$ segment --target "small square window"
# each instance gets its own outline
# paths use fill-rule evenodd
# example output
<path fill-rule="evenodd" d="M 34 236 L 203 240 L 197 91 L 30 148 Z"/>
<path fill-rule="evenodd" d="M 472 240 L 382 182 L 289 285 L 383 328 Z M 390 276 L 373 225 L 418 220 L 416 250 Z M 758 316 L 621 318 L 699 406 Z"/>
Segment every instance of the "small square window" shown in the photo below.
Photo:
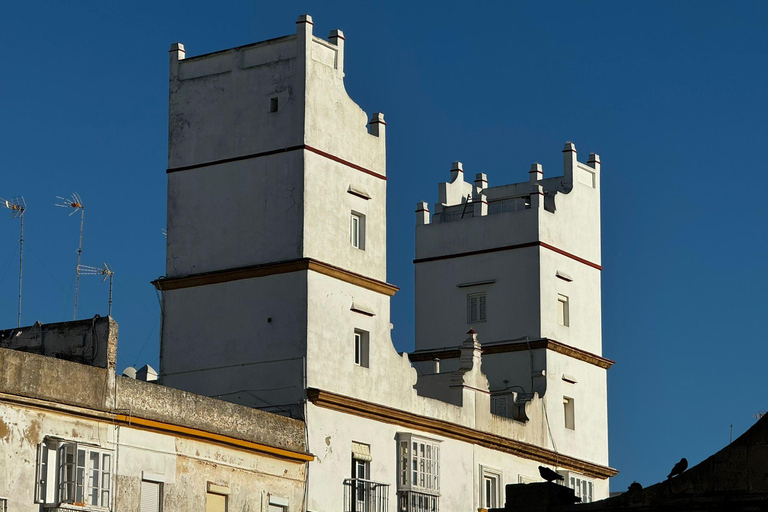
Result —
<path fill-rule="evenodd" d="M 270 100 L 270 113 L 274 113 L 278 111 L 279 102 L 278 97 L 272 97 Z"/>
<path fill-rule="evenodd" d="M 350 243 L 355 248 L 363 250 L 365 249 L 365 215 L 352 211 L 350 218 Z"/>
<path fill-rule="evenodd" d="M 575 430 L 575 420 L 574 399 L 567 397 L 563 397 L 564 415 L 564 423 L 566 429 Z"/>
<path fill-rule="evenodd" d="M 569 301 L 568 297 L 560 294 L 558 294 L 558 324 L 565 326 L 569 326 Z"/>
<path fill-rule="evenodd" d="M 486 293 L 478 293 L 476 294 L 471 294 L 467 296 L 467 313 L 468 323 L 481 322 L 486 320 Z"/>
<path fill-rule="evenodd" d="M 355 356 L 354 361 L 356 365 L 367 368 L 369 365 L 369 332 L 355 328 L 354 335 L 354 346 Z"/>

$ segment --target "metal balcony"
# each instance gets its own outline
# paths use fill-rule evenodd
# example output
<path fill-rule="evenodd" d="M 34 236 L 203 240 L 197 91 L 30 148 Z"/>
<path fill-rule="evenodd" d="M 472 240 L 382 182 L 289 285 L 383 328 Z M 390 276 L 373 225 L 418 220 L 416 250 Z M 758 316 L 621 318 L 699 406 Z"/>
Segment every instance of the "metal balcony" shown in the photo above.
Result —
<path fill-rule="evenodd" d="M 368 480 L 351 478 L 344 480 L 344 512 L 388 512 L 388 505 L 389 485 Z"/>
<path fill-rule="evenodd" d="M 398 512 L 438 512 L 439 508 L 439 496 L 430 494 L 422 493 L 414 491 L 405 491 L 398 491 Z"/>

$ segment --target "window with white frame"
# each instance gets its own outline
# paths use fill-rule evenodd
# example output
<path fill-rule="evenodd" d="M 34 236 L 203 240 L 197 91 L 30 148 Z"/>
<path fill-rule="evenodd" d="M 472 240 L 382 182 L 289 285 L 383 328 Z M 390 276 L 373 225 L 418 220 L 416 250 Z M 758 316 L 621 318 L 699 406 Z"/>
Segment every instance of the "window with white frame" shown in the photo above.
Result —
<path fill-rule="evenodd" d="M 365 249 L 365 215 L 352 210 L 350 218 L 350 242 L 352 247 L 363 250 Z"/>
<path fill-rule="evenodd" d="M 354 329 L 354 350 L 355 354 L 354 359 L 355 364 L 365 368 L 369 367 L 369 332 L 359 329 Z"/>
<path fill-rule="evenodd" d="M 501 503 L 501 494 L 502 484 L 500 471 L 480 465 L 480 504 L 481 508 L 499 508 Z"/>
<path fill-rule="evenodd" d="M 566 471 L 557 471 L 565 478 L 561 484 L 574 490 L 574 493 L 576 497 L 580 498 L 582 503 L 589 503 L 593 501 L 593 481 L 586 478 L 579 474 Z"/>
<path fill-rule="evenodd" d="M 47 438 L 38 447 L 37 479 L 35 495 L 37 503 L 52 504 L 69 504 L 91 508 L 110 509 L 111 500 L 112 452 L 95 446 L 56 439 Z"/>
<path fill-rule="evenodd" d="M 484 293 L 467 294 L 467 323 L 481 322 L 486 320 L 486 294 Z"/>
<path fill-rule="evenodd" d="M 440 489 L 440 441 L 420 437 L 410 434 L 400 433 L 398 437 L 398 455 L 399 467 L 398 490 L 415 490 L 430 494 L 438 494 Z"/>
<path fill-rule="evenodd" d="M 7 498 L 0 497 L 0 512 L 7 512 Z"/>
<path fill-rule="evenodd" d="M 569 299 L 566 295 L 558 294 L 558 323 L 563 326 L 569 326 Z"/>

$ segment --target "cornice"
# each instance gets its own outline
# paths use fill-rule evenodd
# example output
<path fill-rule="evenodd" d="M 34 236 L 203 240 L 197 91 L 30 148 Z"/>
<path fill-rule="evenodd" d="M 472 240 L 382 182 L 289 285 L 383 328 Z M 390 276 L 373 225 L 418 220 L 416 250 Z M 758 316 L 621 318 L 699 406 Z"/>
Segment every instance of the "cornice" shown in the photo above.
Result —
<path fill-rule="evenodd" d="M 224 270 L 197 274 L 174 278 L 161 278 L 151 282 L 158 290 L 166 291 L 260 277 L 292 272 L 310 270 L 379 293 L 390 296 L 395 294 L 400 288 L 388 283 L 370 278 L 311 258 L 300 259 Z"/>
<path fill-rule="evenodd" d="M 50 411 L 70 416 L 104 422 L 139 429 L 165 433 L 175 436 L 211 442 L 229 447 L 255 452 L 274 457 L 301 462 L 308 462 L 315 459 L 312 454 L 283 449 L 198 429 L 124 414 L 117 414 L 111 411 L 97 410 L 40 399 L 4 393 L 0 393 L 0 405 L 4 402 L 37 409 Z"/>
<path fill-rule="evenodd" d="M 531 341 L 527 343 L 517 341 L 485 345 L 481 348 L 483 355 L 523 351 L 530 349 L 544 349 L 559 353 L 578 360 L 586 362 L 604 369 L 608 369 L 616 362 L 584 350 L 576 348 L 553 339 L 545 338 Z M 409 355 L 410 360 L 414 362 L 429 361 L 436 358 L 443 359 L 452 359 L 460 357 L 460 350 L 456 348 L 445 348 L 414 353 Z"/>
<path fill-rule="evenodd" d="M 594 478 L 605 479 L 617 475 L 619 470 L 557 453 L 551 450 L 483 431 L 373 403 L 314 388 L 307 388 L 308 399 L 316 406 L 386 423 L 397 425 L 479 445 L 491 449 L 515 455 L 524 458 L 572 470 Z"/>

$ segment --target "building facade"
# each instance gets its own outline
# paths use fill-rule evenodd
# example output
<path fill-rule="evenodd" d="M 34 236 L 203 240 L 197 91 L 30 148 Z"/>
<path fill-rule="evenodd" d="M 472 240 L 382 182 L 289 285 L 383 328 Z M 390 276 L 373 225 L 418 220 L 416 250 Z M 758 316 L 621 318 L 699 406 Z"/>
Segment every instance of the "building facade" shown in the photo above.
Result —
<path fill-rule="evenodd" d="M 167 269 L 155 285 L 162 292 L 163 314 L 160 375 L 162 384 L 305 420 L 309 449 L 317 458 L 309 464 L 307 511 L 441 511 L 500 506 L 503 486 L 511 482 L 538 480 L 538 465 L 545 464 L 590 482 L 593 497 L 608 497 L 608 478 L 617 472 L 608 466 L 604 369 L 583 359 L 609 364 L 599 354 L 599 278 L 570 267 L 571 262 L 540 254 L 525 264 L 542 279 L 524 291 L 542 297 L 560 284 L 543 281 L 550 270 L 570 275 L 575 288 L 597 296 L 596 304 L 579 303 L 572 315 L 596 306 L 598 319 L 578 320 L 579 339 L 561 336 L 556 324 L 542 326 L 554 305 L 541 312 L 527 304 L 534 317 L 512 324 L 492 323 L 489 308 L 486 324 L 448 320 L 458 306 L 464 319 L 464 302 L 437 310 L 437 331 L 420 320 L 415 361 L 395 350 L 390 335 L 390 299 L 399 289 L 386 281 L 386 125 L 383 114 L 366 115 L 348 96 L 344 87 L 344 34 L 334 29 L 327 40 L 314 36 L 312 18 L 301 16 L 294 35 L 189 58 L 181 44 L 171 46 L 170 61 Z M 524 228 L 558 231 L 559 216 L 544 208 L 555 196 L 574 213 L 596 223 L 585 228 L 598 242 L 585 253 L 566 244 L 563 249 L 599 265 L 599 199 L 579 208 L 579 190 L 537 179 L 520 187 L 530 204 L 526 211 L 472 219 L 473 226 L 489 226 L 487 220 L 540 219 Z M 554 394 L 560 394 L 562 385 L 577 403 L 578 430 L 572 443 L 556 437 Z M 537 379 L 512 349 L 492 358 L 484 357 L 484 337 L 496 341 L 527 336 L 533 341 L 525 354 L 543 374 Z M 435 247 L 426 239 L 442 230 L 438 222 L 427 223 L 423 211 L 418 260 L 452 254 L 459 240 Z M 418 275 L 419 295 L 430 301 L 443 292 Z M 440 352 L 447 365 L 440 372 L 426 372 L 419 366 L 436 364 L 430 350 Z M 457 196 L 471 190 L 454 180 L 443 189 Z M 445 197 L 444 208 L 464 207 L 465 200 Z M 557 371 L 575 377 L 576 385 L 554 379 Z M 419 262 L 416 269 L 426 277 L 436 266 Z M 450 275 L 454 287 L 465 282 L 463 270 Z M 589 396 L 596 392 L 594 420 L 587 411 Z M 596 430 L 587 446 L 579 446 L 590 425 Z M 482 311 L 491 304 L 473 299 L 472 311 Z M 576 163 L 574 151 L 573 166 L 591 168 L 599 183 L 599 168 Z M 513 383 L 500 394 L 498 381 Z M 470 196 L 473 209 L 485 203 Z"/>
<path fill-rule="evenodd" d="M 118 326 L 110 318 L 16 328 L 10 339 L 1 332 L 0 347 L 0 508 L 3 512 L 76 511 L 124 511 L 145 512 L 255 510 L 282 512 L 304 509 L 307 462 L 313 458 L 306 450 L 304 425 L 300 421 L 167 387 L 115 375 L 114 367 Z M 54 350 L 57 356 L 40 354 Z M 13 340 L 25 339 L 22 346 Z"/>

